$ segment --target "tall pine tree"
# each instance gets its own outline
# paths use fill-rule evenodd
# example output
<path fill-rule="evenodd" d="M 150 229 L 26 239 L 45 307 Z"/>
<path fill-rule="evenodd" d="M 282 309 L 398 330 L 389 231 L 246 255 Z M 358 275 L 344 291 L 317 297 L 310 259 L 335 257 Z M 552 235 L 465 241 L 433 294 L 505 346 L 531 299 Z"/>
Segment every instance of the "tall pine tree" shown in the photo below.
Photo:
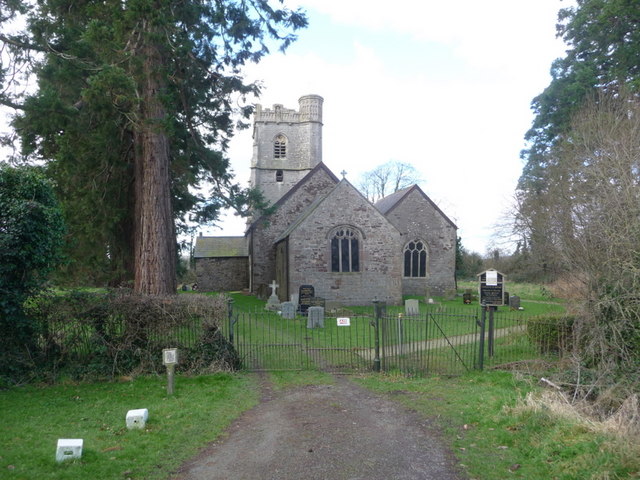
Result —
<path fill-rule="evenodd" d="M 49 174 L 56 180 L 67 218 L 77 264 L 71 267 L 74 271 L 97 276 L 96 281 L 117 281 L 133 277 L 136 292 L 162 295 L 175 292 L 176 220 L 180 229 L 187 212 L 202 221 L 214 219 L 222 206 L 254 198 L 234 185 L 225 151 L 234 126 L 234 114 L 249 118 L 251 106 L 235 107 L 242 96 L 259 93 L 258 85 L 245 83 L 239 72 L 247 61 L 259 61 L 273 44 L 284 50 L 295 38 L 294 31 L 307 25 L 305 14 L 265 0 L 234 0 L 204 1 L 152 0 L 103 1 L 39 0 L 33 4 L 16 3 L 27 19 L 24 31 L 12 35 L 0 34 L 0 39 L 12 53 L 13 64 L 3 66 L 3 82 L 9 86 L 16 65 L 24 65 L 37 75 L 38 92 L 23 99 L 3 94 L 0 102 L 21 109 L 13 123 L 23 142 L 24 154 L 47 162 Z M 214 186 L 209 198 L 194 192 L 205 183 Z M 8 4 L 0 19 L 10 18 L 12 4 Z"/>

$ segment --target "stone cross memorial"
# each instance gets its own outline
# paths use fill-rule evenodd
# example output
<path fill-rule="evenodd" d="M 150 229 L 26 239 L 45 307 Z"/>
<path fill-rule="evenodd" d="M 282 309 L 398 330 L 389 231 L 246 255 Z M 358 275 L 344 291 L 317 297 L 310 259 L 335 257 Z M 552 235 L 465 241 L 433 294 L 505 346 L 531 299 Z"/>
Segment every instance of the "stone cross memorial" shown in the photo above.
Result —
<path fill-rule="evenodd" d="M 279 286 L 274 279 L 271 284 L 267 285 L 271 288 L 271 294 L 269 298 L 265 307 L 268 310 L 277 310 L 280 305 L 280 300 L 276 293 L 276 290 Z"/>

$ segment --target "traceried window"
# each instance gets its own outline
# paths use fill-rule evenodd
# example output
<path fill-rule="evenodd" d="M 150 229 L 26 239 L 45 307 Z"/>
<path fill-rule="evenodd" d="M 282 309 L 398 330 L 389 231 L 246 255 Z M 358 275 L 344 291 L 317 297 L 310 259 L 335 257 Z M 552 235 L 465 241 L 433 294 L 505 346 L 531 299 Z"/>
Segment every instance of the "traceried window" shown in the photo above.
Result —
<path fill-rule="evenodd" d="M 349 227 L 339 227 L 334 232 L 331 238 L 331 272 L 359 272 L 360 268 L 360 238 L 359 234 L 356 230 Z"/>
<path fill-rule="evenodd" d="M 423 241 L 416 239 L 406 245 L 404 252 L 404 277 L 426 277 L 427 252 L 425 243 Z"/>
<path fill-rule="evenodd" d="M 283 135 L 278 135 L 274 142 L 274 159 L 281 159 L 286 158 L 287 142 L 287 138 Z"/>

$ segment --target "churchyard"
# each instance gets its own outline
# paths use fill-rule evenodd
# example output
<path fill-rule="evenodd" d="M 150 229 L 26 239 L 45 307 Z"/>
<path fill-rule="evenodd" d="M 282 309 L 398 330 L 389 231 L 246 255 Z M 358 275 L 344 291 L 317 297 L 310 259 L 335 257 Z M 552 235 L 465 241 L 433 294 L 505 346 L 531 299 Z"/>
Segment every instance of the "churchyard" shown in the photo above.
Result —
<path fill-rule="evenodd" d="M 544 335 L 532 339 L 527 327 L 529 319 L 533 317 L 562 314 L 564 308 L 560 300 L 546 298 L 538 291 L 523 290 L 524 298 L 513 295 L 514 301 L 523 302 L 521 308 L 499 307 L 484 319 L 486 325 L 484 354 L 480 356 L 481 321 L 483 317 L 476 295 L 471 303 L 465 305 L 462 293 L 471 289 L 463 284 L 458 293 L 445 297 L 405 297 L 405 305 L 385 305 L 377 318 L 375 314 L 374 302 L 356 307 L 343 307 L 326 303 L 323 299 L 314 298 L 314 302 L 323 307 L 309 306 L 309 315 L 299 312 L 289 301 L 265 310 L 264 303 L 255 303 L 253 298 L 237 293 L 231 294 L 233 301 L 231 322 L 221 325 L 225 335 L 233 341 L 245 368 L 252 370 L 281 370 L 319 368 L 338 373 L 351 373 L 379 369 L 383 371 L 398 371 L 415 375 L 434 374 L 455 374 L 492 365 L 538 359 L 542 352 L 556 354 L 543 343 L 547 340 Z M 537 333 L 545 329 L 537 325 Z M 548 321 L 555 322 L 552 316 Z"/>

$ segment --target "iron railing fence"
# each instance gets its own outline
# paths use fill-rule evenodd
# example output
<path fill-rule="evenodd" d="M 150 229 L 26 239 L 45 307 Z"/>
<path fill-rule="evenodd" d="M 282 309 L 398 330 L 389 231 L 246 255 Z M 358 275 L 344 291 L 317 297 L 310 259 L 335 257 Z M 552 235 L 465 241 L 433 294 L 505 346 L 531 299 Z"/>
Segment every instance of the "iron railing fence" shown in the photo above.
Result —
<path fill-rule="evenodd" d="M 517 363 L 543 358 L 554 359 L 569 345 L 570 329 L 565 329 L 558 333 L 556 324 L 540 321 L 536 322 L 537 334 L 528 326 L 531 319 L 516 311 L 511 311 L 506 308 L 491 312 L 477 307 L 454 308 L 435 305 L 421 305 L 420 312 L 414 315 L 405 315 L 401 308 L 357 309 L 326 314 L 322 327 L 311 328 L 307 317 L 299 314 L 290 319 L 283 318 L 278 312 L 237 310 L 230 313 L 230 320 L 223 330 L 236 348 L 244 368 L 251 370 L 286 370 L 319 369 L 331 372 L 350 373 L 381 370 L 417 375 L 438 374 L 457 375 L 469 370 Z"/>
<path fill-rule="evenodd" d="M 298 313 L 293 319 L 284 319 L 279 312 L 234 310 L 230 303 L 227 317 L 217 323 L 221 331 L 235 349 L 245 370 L 296 370 L 319 369 L 335 373 L 353 373 L 369 371 L 397 371 L 405 374 L 420 375 L 436 374 L 457 375 L 473 369 L 490 368 L 542 359 L 553 360 L 572 348 L 572 332 L 569 324 L 526 316 L 521 312 L 502 307 L 491 314 L 475 306 L 454 307 L 421 304 L 419 313 L 407 316 L 402 307 L 375 308 L 371 306 L 326 313 L 322 327 L 308 328 L 308 318 Z M 122 339 L 127 337 L 127 324 L 115 316 L 99 328 L 89 322 L 53 320 L 43 324 L 39 345 L 51 365 L 79 364 L 87 366 L 106 353 L 113 362 L 114 370 L 134 353 L 136 357 L 145 356 L 144 363 L 161 370 L 161 353 L 163 348 L 179 348 L 182 357 L 194 354 L 203 337 L 203 322 L 198 318 L 168 327 L 164 325 L 147 325 L 143 337 L 137 337 L 135 344 L 123 344 Z"/>

